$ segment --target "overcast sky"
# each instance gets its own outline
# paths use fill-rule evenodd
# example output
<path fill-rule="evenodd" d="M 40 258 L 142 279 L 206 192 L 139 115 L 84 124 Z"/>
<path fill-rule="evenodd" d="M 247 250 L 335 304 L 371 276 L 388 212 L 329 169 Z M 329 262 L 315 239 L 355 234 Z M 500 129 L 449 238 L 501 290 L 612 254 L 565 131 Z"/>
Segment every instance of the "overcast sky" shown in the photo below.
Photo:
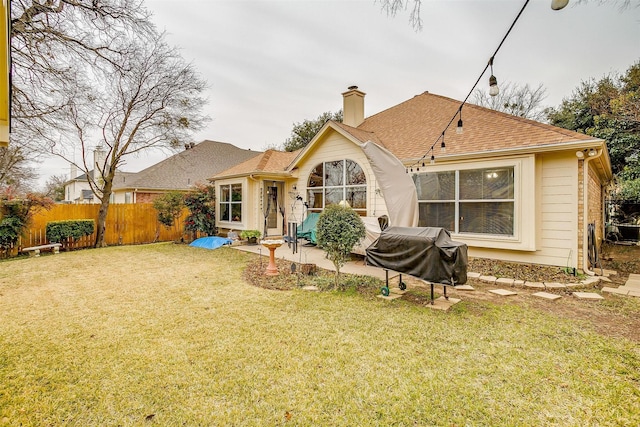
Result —
<path fill-rule="evenodd" d="M 466 96 L 522 6 L 525 0 L 423 0 L 422 13 L 424 28 L 417 33 L 409 24 L 409 11 L 401 12 L 394 18 L 388 17 L 374 0 L 275 1 L 271 0 L 145 0 L 158 28 L 167 32 L 169 43 L 180 48 L 185 59 L 193 64 L 208 83 L 206 113 L 212 118 L 207 128 L 193 137 L 195 142 L 207 139 L 231 143 L 239 147 L 256 150 L 282 144 L 290 134 L 293 124 L 343 107 L 341 94 L 352 84 L 365 92 L 365 116 L 373 115 L 425 91 L 461 100 Z M 626 70 L 640 58 L 640 0 L 631 0 L 632 6 L 624 11 L 612 4 L 599 5 L 597 0 L 579 3 L 571 0 L 568 7 L 560 11 L 551 11 L 550 0 L 532 0 L 495 58 L 494 73 L 500 82 L 536 85 L 542 83 L 547 90 L 546 106 L 556 106 L 583 81 Z M 167 157 L 172 153 L 155 151 L 129 160 L 122 170 L 138 171 Z M 41 183 L 52 175 L 69 174 L 66 165 L 50 160 L 43 166 Z M 489 90 L 487 74 L 478 86 Z"/>

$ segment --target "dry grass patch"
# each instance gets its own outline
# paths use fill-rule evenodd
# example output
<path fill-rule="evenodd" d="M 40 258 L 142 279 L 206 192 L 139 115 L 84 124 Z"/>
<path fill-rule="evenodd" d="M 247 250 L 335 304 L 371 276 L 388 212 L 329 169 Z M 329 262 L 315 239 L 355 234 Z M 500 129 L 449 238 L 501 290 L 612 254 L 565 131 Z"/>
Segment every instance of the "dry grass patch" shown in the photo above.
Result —
<path fill-rule="evenodd" d="M 274 291 L 251 286 L 241 278 L 244 267 L 253 256 L 225 247 L 214 252 L 171 243 L 84 251 L 2 263 L 0 277 L 0 425 L 225 425 L 248 426 L 281 425 L 638 425 L 640 421 L 640 351 L 633 341 L 608 339 L 583 326 L 530 308 L 483 303 L 483 310 L 468 310 L 463 301 L 447 314 L 399 301 L 389 302 L 344 292 Z"/>

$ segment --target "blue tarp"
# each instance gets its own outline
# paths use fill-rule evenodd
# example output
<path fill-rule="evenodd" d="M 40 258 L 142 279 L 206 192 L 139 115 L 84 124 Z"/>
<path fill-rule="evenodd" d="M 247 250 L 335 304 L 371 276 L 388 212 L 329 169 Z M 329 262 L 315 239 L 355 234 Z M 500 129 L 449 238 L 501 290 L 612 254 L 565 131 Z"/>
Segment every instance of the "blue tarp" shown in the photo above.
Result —
<path fill-rule="evenodd" d="M 194 240 L 190 245 L 191 246 L 203 248 L 208 249 L 216 249 L 222 246 L 227 245 L 231 245 L 232 241 L 231 239 L 213 236 L 208 236 L 210 237 L 205 237 Z"/>

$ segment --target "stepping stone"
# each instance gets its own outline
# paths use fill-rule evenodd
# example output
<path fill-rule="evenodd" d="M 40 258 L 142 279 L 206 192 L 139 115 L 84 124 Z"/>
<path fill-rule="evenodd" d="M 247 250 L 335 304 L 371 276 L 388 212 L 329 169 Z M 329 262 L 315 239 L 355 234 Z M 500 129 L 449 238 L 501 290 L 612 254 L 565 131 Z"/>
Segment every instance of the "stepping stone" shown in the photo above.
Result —
<path fill-rule="evenodd" d="M 514 285 L 514 279 L 508 278 L 498 278 L 495 282 L 497 285 L 512 286 Z"/>
<path fill-rule="evenodd" d="M 581 283 L 584 285 L 591 285 L 599 282 L 601 280 L 597 277 L 588 277 L 588 278 L 582 281 Z"/>
<path fill-rule="evenodd" d="M 494 276 L 485 276 L 481 275 L 478 279 L 483 282 L 491 284 L 493 284 L 496 282 L 497 278 Z"/>
<path fill-rule="evenodd" d="M 600 279 L 601 282 L 605 282 L 610 283 L 612 282 L 612 280 L 605 276 L 601 276 Z"/>
<path fill-rule="evenodd" d="M 455 298 L 449 297 L 448 300 L 442 296 L 433 301 L 433 304 L 428 303 L 426 306 L 433 309 L 439 310 L 446 311 L 452 306 L 460 302 L 462 300 Z"/>
<path fill-rule="evenodd" d="M 541 289 L 545 289 L 545 285 L 543 283 L 539 282 L 534 282 L 526 281 L 523 286 L 526 288 Z"/>
<path fill-rule="evenodd" d="M 455 290 L 468 291 L 473 291 L 475 290 L 472 286 L 468 285 L 459 285 L 454 287 Z"/>
<path fill-rule="evenodd" d="M 516 287 L 523 287 L 525 282 L 526 281 L 518 279 L 514 280 L 514 285 Z"/>
<path fill-rule="evenodd" d="M 606 277 L 613 275 L 617 275 L 617 271 L 613 270 L 609 270 L 605 269 L 603 271 L 603 275 Z"/>
<path fill-rule="evenodd" d="M 480 273 L 474 272 L 468 272 L 467 275 L 468 278 L 478 278 L 482 275 Z"/>
<path fill-rule="evenodd" d="M 309 291 L 319 291 L 319 288 L 317 286 L 309 285 L 307 286 L 302 287 L 302 290 Z"/>
<path fill-rule="evenodd" d="M 566 287 L 566 285 L 560 283 L 554 282 L 545 282 L 544 284 L 546 289 L 565 289 Z"/>
<path fill-rule="evenodd" d="M 582 283 L 569 283 L 565 285 L 567 286 L 565 287 L 570 288 L 579 288 L 584 287 L 584 284 Z"/>
<path fill-rule="evenodd" d="M 391 294 L 402 295 L 403 295 L 407 292 L 406 290 L 402 290 L 398 288 L 391 288 L 389 289 Z"/>
<path fill-rule="evenodd" d="M 531 295 L 544 299 L 551 300 L 556 300 L 561 298 L 561 296 L 560 295 L 544 292 L 538 292 Z"/>
<path fill-rule="evenodd" d="M 401 296 L 403 295 L 393 294 L 388 295 L 390 296 L 378 295 L 377 296 L 377 297 L 383 299 L 388 300 L 392 300 L 403 297 Z"/>
<path fill-rule="evenodd" d="M 628 287 L 633 289 L 640 290 L 640 280 L 628 279 L 624 286 Z"/>
<path fill-rule="evenodd" d="M 602 296 L 596 293 L 584 292 L 573 292 L 574 296 L 580 299 L 589 300 L 599 300 L 604 299 Z"/>
<path fill-rule="evenodd" d="M 624 295 L 628 295 L 629 292 L 630 291 L 619 288 L 604 287 L 601 289 L 603 293 L 604 292 L 615 294 Z"/>
<path fill-rule="evenodd" d="M 640 291 L 629 291 L 628 296 L 636 297 L 640 297 Z"/>
<path fill-rule="evenodd" d="M 508 296 L 517 295 L 517 293 L 509 290 L 501 289 L 492 289 L 494 290 L 489 290 L 489 292 L 499 295 L 504 296 Z"/>

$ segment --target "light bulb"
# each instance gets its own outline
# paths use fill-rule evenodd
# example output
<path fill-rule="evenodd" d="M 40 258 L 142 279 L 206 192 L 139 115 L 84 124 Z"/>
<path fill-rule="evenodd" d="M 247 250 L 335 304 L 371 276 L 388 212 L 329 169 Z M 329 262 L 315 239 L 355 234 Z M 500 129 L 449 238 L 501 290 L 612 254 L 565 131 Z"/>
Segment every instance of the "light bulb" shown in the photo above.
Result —
<path fill-rule="evenodd" d="M 459 134 L 463 134 L 463 123 L 462 119 L 459 119 L 457 124 L 456 133 Z"/>
<path fill-rule="evenodd" d="M 489 80 L 490 88 L 489 92 L 490 96 L 497 96 L 499 93 L 499 89 L 497 83 L 497 78 L 493 75 L 491 75 Z"/>
<path fill-rule="evenodd" d="M 434 155 L 431 155 L 430 162 L 430 164 L 434 164 L 435 163 L 435 159 Z"/>
<path fill-rule="evenodd" d="M 552 10 L 560 10 L 567 6 L 569 0 L 552 0 L 551 2 L 551 6 Z"/>
<path fill-rule="evenodd" d="M 441 143 L 441 152 L 444 152 L 442 153 L 446 152 L 446 146 L 444 140 Z"/>

